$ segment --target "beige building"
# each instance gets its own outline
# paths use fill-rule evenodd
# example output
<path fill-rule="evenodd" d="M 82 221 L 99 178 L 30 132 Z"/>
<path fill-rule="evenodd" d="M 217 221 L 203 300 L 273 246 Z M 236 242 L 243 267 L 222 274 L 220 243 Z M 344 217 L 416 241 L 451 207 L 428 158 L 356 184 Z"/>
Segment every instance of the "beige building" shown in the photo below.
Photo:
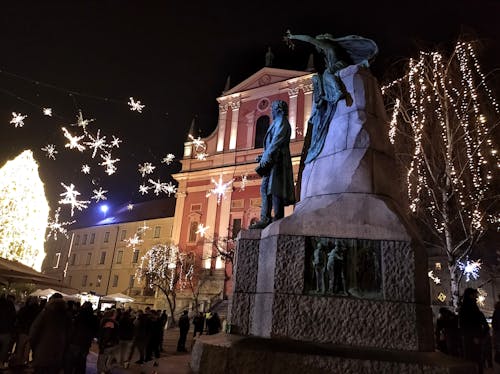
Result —
<path fill-rule="evenodd" d="M 124 207 L 92 225 L 88 225 L 68 231 L 68 238 L 58 234 L 58 240 L 49 240 L 46 244 L 46 250 L 47 254 L 43 266 L 44 273 L 64 280 L 64 282 L 80 292 L 94 292 L 98 295 L 104 295 L 118 293 L 124 293 L 134 298 L 136 306 L 147 305 L 155 305 L 154 291 L 136 278 L 136 269 L 140 265 L 142 256 L 154 245 L 171 243 L 173 223 L 173 207 L 175 203 L 174 199 L 151 201 Z M 77 292 L 73 290 L 68 292 Z"/>

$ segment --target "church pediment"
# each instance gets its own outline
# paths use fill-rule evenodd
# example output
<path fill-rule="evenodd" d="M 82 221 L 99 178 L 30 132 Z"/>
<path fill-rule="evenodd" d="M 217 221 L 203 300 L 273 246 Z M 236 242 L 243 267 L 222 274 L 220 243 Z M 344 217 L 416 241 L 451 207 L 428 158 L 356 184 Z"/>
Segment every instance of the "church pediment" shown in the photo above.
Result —
<path fill-rule="evenodd" d="M 234 87 L 223 93 L 223 96 L 229 95 L 248 90 L 264 86 L 294 78 L 310 74 L 309 72 L 291 70 L 287 70 L 267 67 L 265 67 L 260 70 L 249 77 Z"/>

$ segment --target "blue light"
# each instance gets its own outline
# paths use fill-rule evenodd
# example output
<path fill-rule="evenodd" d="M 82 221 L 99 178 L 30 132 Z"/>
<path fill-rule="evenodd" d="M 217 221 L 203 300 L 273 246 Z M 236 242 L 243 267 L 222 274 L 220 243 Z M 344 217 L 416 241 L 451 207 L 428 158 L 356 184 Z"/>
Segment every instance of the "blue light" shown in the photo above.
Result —
<path fill-rule="evenodd" d="M 108 210 L 108 206 L 106 205 L 102 205 L 101 204 L 100 209 L 103 213 L 106 213 Z"/>

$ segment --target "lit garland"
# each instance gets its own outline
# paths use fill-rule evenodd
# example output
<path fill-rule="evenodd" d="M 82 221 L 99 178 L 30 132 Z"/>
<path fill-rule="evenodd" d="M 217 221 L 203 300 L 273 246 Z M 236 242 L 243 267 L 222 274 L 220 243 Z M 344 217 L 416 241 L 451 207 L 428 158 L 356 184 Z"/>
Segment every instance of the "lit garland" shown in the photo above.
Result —
<path fill-rule="evenodd" d="M 45 234 L 49 212 L 49 207 L 45 195 L 44 186 L 38 174 L 38 165 L 33 157 L 33 153 L 29 150 L 25 150 L 13 160 L 8 161 L 0 170 L 0 257 L 18 261 L 39 271 L 45 256 L 44 245 Z"/>

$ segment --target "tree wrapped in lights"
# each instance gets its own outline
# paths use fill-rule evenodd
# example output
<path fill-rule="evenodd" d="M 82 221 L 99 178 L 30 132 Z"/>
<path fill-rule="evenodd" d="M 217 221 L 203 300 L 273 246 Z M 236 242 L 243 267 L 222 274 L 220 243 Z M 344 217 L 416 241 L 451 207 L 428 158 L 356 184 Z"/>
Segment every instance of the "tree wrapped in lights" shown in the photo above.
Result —
<path fill-rule="evenodd" d="M 499 226 L 498 197 L 493 188 L 500 164 L 494 142 L 494 131 L 499 122 L 499 105 L 485 81 L 485 76 L 481 71 L 472 43 L 458 41 L 449 58 L 438 52 L 421 52 L 419 58 L 410 60 L 407 75 L 382 88 L 387 100 L 393 111 L 388 135 L 396 149 L 396 153 L 406 171 L 406 181 L 410 210 L 418 219 L 425 231 L 430 244 L 446 252 L 451 282 L 452 303 L 457 308 L 459 297 L 459 285 L 462 275 L 459 265 L 467 258 L 490 224 Z"/>
<path fill-rule="evenodd" d="M 194 273 L 194 263 L 189 255 L 181 252 L 177 246 L 169 244 L 158 244 L 149 249 L 141 259 L 140 267 L 137 269 L 136 274 L 139 280 L 144 280 L 147 286 L 151 288 L 157 288 L 165 295 L 174 324 L 174 314 L 176 307 L 176 302 L 177 292 L 189 286 Z"/>
<path fill-rule="evenodd" d="M 44 249 L 45 234 L 49 212 L 49 207 L 45 195 L 44 186 L 38 174 L 38 166 L 30 150 L 26 150 L 13 160 L 8 161 L 0 170 L 0 257 L 21 262 L 40 271 L 43 260 L 45 256 Z"/>

